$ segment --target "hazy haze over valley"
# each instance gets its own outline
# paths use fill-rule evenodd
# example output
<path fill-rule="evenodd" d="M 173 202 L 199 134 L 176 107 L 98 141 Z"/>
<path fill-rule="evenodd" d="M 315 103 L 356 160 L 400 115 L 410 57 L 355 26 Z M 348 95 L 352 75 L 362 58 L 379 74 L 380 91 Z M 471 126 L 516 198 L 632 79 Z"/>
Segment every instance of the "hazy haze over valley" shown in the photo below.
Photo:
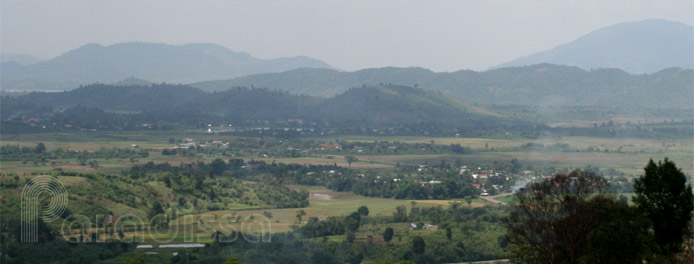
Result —
<path fill-rule="evenodd" d="M 584 1 L 520 0 L 453 1 L 379 0 L 212 0 L 186 1 L 0 0 L 0 263 L 139 264 L 149 263 L 300 264 L 567 263 L 655 263 L 694 264 L 694 2 L 690 0 L 588 0 Z"/>

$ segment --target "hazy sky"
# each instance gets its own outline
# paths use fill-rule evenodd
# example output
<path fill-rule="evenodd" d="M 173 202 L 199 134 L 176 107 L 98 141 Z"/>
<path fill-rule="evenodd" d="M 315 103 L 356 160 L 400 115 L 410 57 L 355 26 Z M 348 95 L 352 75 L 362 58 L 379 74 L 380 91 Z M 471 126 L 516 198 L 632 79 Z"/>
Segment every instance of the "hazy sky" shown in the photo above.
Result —
<path fill-rule="evenodd" d="M 304 55 L 320 59 L 340 69 L 353 70 L 370 67 L 395 66 L 419 66 L 438 71 L 452 71 L 462 69 L 485 70 L 489 67 L 556 46 L 573 40 L 596 29 L 616 23 L 654 18 L 660 18 L 692 24 L 694 19 L 694 5 L 692 0 L 663 0 L 657 1 L 617 0 L 477 1 L 374 1 L 335 1 L 331 0 L 311 1 L 231 1 L 169 0 L 163 1 L 129 0 L 109 1 L 87 0 L 36 1 L 30 0 L 0 0 L 0 50 L 4 53 L 22 53 L 44 58 L 51 58 L 88 43 L 109 44 L 134 41 L 179 44 L 195 42 L 216 43 L 237 51 L 245 51 L 258 58 L 269 58 Z"/>

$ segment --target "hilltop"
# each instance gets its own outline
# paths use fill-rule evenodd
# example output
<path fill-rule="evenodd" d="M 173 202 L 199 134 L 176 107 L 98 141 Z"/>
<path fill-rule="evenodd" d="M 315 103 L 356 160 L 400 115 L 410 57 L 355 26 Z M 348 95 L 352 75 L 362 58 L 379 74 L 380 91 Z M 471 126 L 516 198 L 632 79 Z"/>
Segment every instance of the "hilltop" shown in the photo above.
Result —
<path fill-rule="evenodd" d="M 622 23 L 602 28 L 587 34 L 573 41 L 556 47 L 550 50 L 537 53 L 503 64 L 497 67 L 525 66 L 541 63 L 547 63 L 576 66 L 587 70 L 601 68 L 617 68 L 632 73 L 653 73 L 666 68 L 677 67 L 690 69 L 694 67 L 694 27 L 682 23 L 659 19 L 652 19 L 636 22 Z"/>
<path fill-rule="evenodd" d="M 88 44 L 49 60 L 24 65 L 11 61 L 2 63 L 2 89 L 13 90 L 69 90 L 81 85 L 95 82 L 110 83 L 133 77 L 154 82 L 185 83 L 216 79 L 231 78 L 256 73 L 279 72 L 299 68 L 331 68 L 331 66 L 319 60 L 303 56 L 265 60 L 256 58 L 245 52 L 237 52 L 215 44 L 199 44 L 171 45 L 156 43 L 131 42 L 104 46 L 97 44 Z"/>

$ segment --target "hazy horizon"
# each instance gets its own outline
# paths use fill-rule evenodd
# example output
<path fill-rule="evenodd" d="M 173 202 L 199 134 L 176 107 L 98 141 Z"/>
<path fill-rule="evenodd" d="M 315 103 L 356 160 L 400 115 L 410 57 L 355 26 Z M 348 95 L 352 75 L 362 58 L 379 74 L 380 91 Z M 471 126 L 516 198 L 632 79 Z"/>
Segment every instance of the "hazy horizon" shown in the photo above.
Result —
<path fill-rule="evenodd" d="M 283 57 L 308 56 L 324 61 L 337 69 L 351 71 L 366 68 L 391 66 L 400 67 L 417 66 L 439 72 L 466 69 L 482 71 L 506 62 L 569 42 L 600 28 L 620 23 L 658 18 L 692 25 L 694 20 L 694 4 L 690 1 L 620 1 L 605 3 L 599 1 L 563 3 L 547 1 L 531 1 L 522 3 L 495 1 L 480 3 L 437 1 L 433 3 L 403 2 L 319 2 L 307 1 L 289 2 L 281 1 L 235 2 L 231 3 L 210 1 L 190 3 L 180 1 L 143 3 L 132 1 L 97 3 L 86 1 L 72 1 L 52 2 L 1 0 L 0 5 L 1 34 L 0 51 L 4 54 L 27 54 L 42 59 L 49 59 L 89 43 L 97 43 L 105 46 L 125 42 L 148 42 L 178 45 L 189 43 L 213 43 L 263 59 Z"/>

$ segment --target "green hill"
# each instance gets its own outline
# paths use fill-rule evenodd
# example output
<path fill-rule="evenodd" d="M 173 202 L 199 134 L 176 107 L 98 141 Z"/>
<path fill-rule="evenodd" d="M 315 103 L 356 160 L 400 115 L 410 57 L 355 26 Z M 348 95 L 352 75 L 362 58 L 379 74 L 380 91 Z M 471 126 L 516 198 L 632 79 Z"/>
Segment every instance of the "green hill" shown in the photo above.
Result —
<path fill-rule="evenodd" d="M 351 88 L 344 93 L 328 99 L 313 97 L 305 95 L 295 95 L 284 92 L 263 89 L 235 88 L 221 92 L 216 92 L 187 103 L 177 108 L 181 116 L 191 113 L 203 114 L 227 118 L 233 120 L 261 120 L 278 121 L 290 119 L 303 119 L 315 122 L 327 122 L 344 124 L 363 123 L 371 124 L 378 123 L 413 123 L 434 121 L 439 122 L 460 122 L 469 118 L 494 115 L 492 112 L 479 107 L 473 107 L 446 97 L 440 94 L 411 87 L 394 85 L 380 85 Z"/>
<path fill-rule="evenodd" d="M 116 85 L 95 84 L 91 85 L 83 86 L 70 91 L 49 93 L 37 92 L 18 97 L 17 100 L 20 103 L 30 103 L 43 105 L 52 107 L 56 110 L 60 110 L 74 106 L 81 106 L 86 107 L 99 108 L 110 111 L 118 111 L 137 112 L 149 110 L 157 110 L 166 109 L 195 99 L 208 94 L 198 89 L 183 85 L 153 84 L 149 86 L 132 85 L 120 86 Z"/>
<path fill-rule="evenodd" d="M 549 64 L 540 64 L 531 66 L 504 68 L 482 72 L 468 71 L 445 72 L 439 73 L 420 68 L 386 68 L 368 69 L 352 72 L 342 72 L 325 69 L 300 69 L 285 72 L 253 75 L 227 80 L 196 83 L 191 85 L 206 91 L 225 90 L 233 86 L 263 87 L 295 93 L 329 97 L 342 93 L 352 87 L 371 86 L 383 84 L 393 84 L 419 87 L 426 90 L 435 91 L 471 104 L 488 105 L 571 106 L 611 106 L 631 108 L 692 108 L 694 70 L 688 69 L 672 68 L 649 74 L 630 74 L 618 69 L 602 69 L 587 71 L 577 67 L 561 66 Z"/>
<path fill-rule="evenodd" d="M 476 112 L 472 108 L 461 103 L 436 93 L 406 86 L 390 85 L 382 85 L 378 86 L 366 86 L 359 88 L 352 88 L 344 93 L 324 101 L 312 113 L 314 118 L 319 119 L 323 118 L 334 122 L 363 123 L 407 123 L 432 121 L 441 122 L 460 122 L 482 116 L 481 112 Z"/>
<path fill-rule="evenodd" d="M 468 121 L 496 118 L 499 114 L 481 107 L 465 103 L 445 96 L 439 93 L 402 85 L 382 85 L 351 88 L 344 93 L 331 98 L 323 98 L 266 89 L 237 87 L 225 91 L 206 93 L 198 89 L 183 85 L 119 86 L 96 84 L 69 91 L 53 93 L 34 93 L 14 98 L 3 98 L 3 118 L 21 118 L 31 111 L 38 113 L 57 112 L 51 118 L 63 118 L 66 123 L 71 119 L 99 119 L 101 123 L 111 120 L 116 123 L 128 118 L 145 122 L 167 121 L 194 124 L 216 120 L 242 123 L 246 121 L 286 121 L 290 119 L 301 119 L 312 122 L 328 122 L 334 125 L 439 122 L 458 124 Z M 135 115 L 115 115 L 109 112 L 131 113 Z"/>
<path fill-rule="evenodd" d="M 237 87 L 225 91 L 215 92 L 186 103 L 177 107 L 177 112 L 181 115 L 188 115 L 193 114 L 204 115 L 208 115 L 228 118 L 232 120 L 263 120 L 276 121 L 302 117 L 304 113 L 310 112 L 321 99 L 265 89 L 254 89 L 241 87 Z"/>

